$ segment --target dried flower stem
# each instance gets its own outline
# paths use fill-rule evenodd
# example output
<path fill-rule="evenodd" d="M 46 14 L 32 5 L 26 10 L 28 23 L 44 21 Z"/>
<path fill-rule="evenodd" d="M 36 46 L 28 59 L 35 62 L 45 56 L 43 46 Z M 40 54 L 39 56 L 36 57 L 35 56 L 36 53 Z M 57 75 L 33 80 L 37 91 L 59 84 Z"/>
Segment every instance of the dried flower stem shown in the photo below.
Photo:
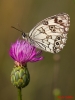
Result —
<path fill-rule="evenodd" d="M 20 87 L 19 89 L 18 87 L 18 100 L 22 100 L 22 93 L 20 92 L 22 92 Z"/>

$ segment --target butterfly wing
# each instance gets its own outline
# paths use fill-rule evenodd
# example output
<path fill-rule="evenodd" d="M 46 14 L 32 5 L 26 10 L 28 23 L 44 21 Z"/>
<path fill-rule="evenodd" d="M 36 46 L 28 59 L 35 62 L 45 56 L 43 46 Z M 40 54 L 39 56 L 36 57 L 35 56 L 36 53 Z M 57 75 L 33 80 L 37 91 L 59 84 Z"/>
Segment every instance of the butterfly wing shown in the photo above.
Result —
<path fill-rule="evenodd" d="M 45 51 L 53 53 L 57 53 L 62 50 L 65 45 L 67 38 L 67 34 L 69 29 L 70 23 L 70 19 L 69 15 L 65 13 L 60 13 L 62 14 L 58 14 L 51 17 L 49 17 L 43 20 L 36 25 L 29 33 L 28 39 L 31 44 L 40 49 Z"/>

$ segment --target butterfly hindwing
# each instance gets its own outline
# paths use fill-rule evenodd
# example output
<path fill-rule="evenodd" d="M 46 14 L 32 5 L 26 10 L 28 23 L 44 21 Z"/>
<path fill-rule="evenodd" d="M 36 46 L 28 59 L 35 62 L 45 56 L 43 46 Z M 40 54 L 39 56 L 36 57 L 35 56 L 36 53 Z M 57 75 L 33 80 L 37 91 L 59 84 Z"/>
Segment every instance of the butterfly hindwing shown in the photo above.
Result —
<path fill-rule="evenodd" d="M 40 49 L 45 51 L 53 53 L 57 53 L 62 50 L 65 45 L 67 39 L 67 35 L 69 28 L 70 24 L 70 20 L 69 15 L 65 13 L 60 13 L 62 14 L 55 15 L 51 17 L 49 17 L 43 20 L 36 25 L 29 33 L 28 39 L 31 44 Z"/>

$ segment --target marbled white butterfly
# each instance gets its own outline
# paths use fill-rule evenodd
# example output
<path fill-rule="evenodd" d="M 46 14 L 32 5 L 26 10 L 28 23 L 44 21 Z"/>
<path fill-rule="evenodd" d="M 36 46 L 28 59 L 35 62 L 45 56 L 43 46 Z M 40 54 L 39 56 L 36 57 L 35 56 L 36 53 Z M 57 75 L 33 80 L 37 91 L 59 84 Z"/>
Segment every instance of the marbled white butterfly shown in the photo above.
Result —
<path fill-rule="evenodd" d="M 60 13 L 60 14 L 55 15 L 47 18 L 38 23 L 28 34 L 23 32 L 22 34 L 22 38 L 25 39 L 26 39 L 34 46 L 42 50 L 53 53 L 57 53 L 62 50 L 65 45 L 67 38 L 67 36 L 70 24 L 70 18 L 68 14 L 64 13 Z"/>

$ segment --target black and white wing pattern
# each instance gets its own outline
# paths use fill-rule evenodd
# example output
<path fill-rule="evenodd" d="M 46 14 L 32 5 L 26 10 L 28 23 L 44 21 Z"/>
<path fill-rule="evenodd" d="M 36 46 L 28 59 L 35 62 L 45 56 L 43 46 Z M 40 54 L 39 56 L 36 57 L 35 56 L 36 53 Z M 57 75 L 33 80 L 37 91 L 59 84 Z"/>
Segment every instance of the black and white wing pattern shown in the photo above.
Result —
<path fill-rule="evenodd" d="M 29 33 L 28 36 L 28 40 L 31 44 L 40 49 L 45 51 L 53 53 L 57 53 L 61 51 L 65 45 L 67 39 L 67 35 L 69 30 L 70 22 L 70 18 L 68 14 L 64 13 L 60 13 L 60 14 L 55 15 L 47 18 L 38 23 Z"/>

